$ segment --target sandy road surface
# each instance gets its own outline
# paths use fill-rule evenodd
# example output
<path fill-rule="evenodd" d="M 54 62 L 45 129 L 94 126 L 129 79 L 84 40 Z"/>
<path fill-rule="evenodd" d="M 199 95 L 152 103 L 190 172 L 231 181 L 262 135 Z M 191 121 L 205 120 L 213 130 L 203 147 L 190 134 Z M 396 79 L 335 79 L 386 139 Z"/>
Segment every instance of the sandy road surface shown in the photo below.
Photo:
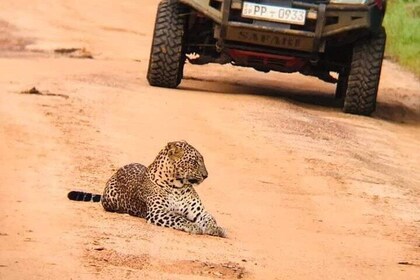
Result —
<path fill-rule="evenodd" d="M 213 66 L 198 67 L 186 66 L 186 78 L 177 91 L 149 87 L 145 79 L 152 28 L 157 1 L 97 1 L 39 0 L 34 1 L 2 0 L 0 7 L 0 279 L 342 279 L 418 279 L 420 269 L 420 82 L 387 61 L 384 66 L 377 113 L 371 118 L 360 117 L 342 114 L 332 98 L 333 87 L 311 78 L 275 73 L 263 74 L 247 69 Z M 191 235 L 150 225 L 138 218 L 104 212 L 100 205 L 70 202 L 66 197 L 68 190 L 79 189 L 101 192 L 107 179 L 119 166 L 131 162 L 150 163 L 166 142 L 185 138 L 204 154 L 210 176 L 197 190 L 206 206 L 228 233 L 227 239 Z M 53 51 L 60 48 L 85 48 L 95 59 L 77 59 Z M 34 86 L 44 95 L 20 94 Z"/>

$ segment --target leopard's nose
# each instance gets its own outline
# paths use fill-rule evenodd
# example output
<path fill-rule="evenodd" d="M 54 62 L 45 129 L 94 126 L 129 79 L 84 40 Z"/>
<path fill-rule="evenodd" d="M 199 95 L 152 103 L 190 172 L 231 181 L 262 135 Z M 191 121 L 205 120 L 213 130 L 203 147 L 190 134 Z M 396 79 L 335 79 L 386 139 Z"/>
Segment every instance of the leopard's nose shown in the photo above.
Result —
<path fill-rule="evenodd" d="M 195 179 L 188 179 L 188 182 L 191 184 L 198 184 L 199 182 L 199 180 Z"/>
<path fill-rule="evenodd" d="M 203 178 L 203 180 L 207 178 L 208 177 L 208 173 L 205 167 L 203 165 L 202 171 L 201 169 L 201 174 Z"/>

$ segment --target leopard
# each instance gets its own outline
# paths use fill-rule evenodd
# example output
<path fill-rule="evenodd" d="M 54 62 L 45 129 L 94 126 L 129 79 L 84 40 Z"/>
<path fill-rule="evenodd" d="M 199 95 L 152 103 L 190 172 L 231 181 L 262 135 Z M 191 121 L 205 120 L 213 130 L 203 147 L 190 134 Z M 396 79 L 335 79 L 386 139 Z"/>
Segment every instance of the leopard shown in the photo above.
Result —
<path fill-rule="evenodd" d="M 78 191 L 72 191 L 68 193 L 69 200 L 101 202 L 105 211 L 127 214 L 145 219 L 148 223 L 183 231 L 192 234 L 204 234 L 221 237 L 226 237 L 225 230 L 217 224 L 216 220 L 205 208 L 195 188 L 208 177 L 208 172 L 204 163 L 204 159 L 198 150 L 184 140 L 167 143 L 151 164 L 147 167 L 139 163 L 128 164 L 118 169 L 107 182 L 102 195 Z"/>

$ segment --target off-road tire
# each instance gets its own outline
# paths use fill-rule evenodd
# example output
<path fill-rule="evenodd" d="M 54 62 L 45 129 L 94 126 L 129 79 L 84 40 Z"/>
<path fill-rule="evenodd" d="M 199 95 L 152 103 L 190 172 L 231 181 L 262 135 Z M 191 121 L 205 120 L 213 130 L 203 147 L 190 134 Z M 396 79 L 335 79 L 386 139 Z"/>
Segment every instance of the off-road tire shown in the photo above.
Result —
<path fill-rule="evenodd" d="M 178 3 L 170 3 L 166 0 L 162 0 L 159 4 L 156 17 L 155 26 L 147 76 L 148 81 L 150 85 L 155 86 L 169 88 L 176 88 L 181 81 L 183 74 L 183 70 L 185 61 L 186 15 L 185 7 Z"/>
<path fill-rule="evenodd" d="M 361 115 L 370 115 L 375 109 L 382 64 L 385 47 L 386 37 L 385 29 L 382 27 L 379 33 L 366 40 L 360 41 L 354 45 L 353 52 L 346 93 L 344 101 L 343 112 Z"/>

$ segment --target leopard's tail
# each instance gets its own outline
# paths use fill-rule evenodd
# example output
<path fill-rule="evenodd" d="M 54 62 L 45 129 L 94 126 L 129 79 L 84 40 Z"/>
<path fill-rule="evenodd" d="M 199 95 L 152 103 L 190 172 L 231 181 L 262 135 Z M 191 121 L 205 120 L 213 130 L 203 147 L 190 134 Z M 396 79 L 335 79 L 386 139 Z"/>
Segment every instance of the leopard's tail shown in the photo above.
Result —
<path fill-rule="evenodd" d="M 101 198 L 101 196 L 100 194 L 96 194 L 79 191 L 70 191 L 67 196 L 70 200 L 80 201 L 89 202 L 100 202 Z"/>

